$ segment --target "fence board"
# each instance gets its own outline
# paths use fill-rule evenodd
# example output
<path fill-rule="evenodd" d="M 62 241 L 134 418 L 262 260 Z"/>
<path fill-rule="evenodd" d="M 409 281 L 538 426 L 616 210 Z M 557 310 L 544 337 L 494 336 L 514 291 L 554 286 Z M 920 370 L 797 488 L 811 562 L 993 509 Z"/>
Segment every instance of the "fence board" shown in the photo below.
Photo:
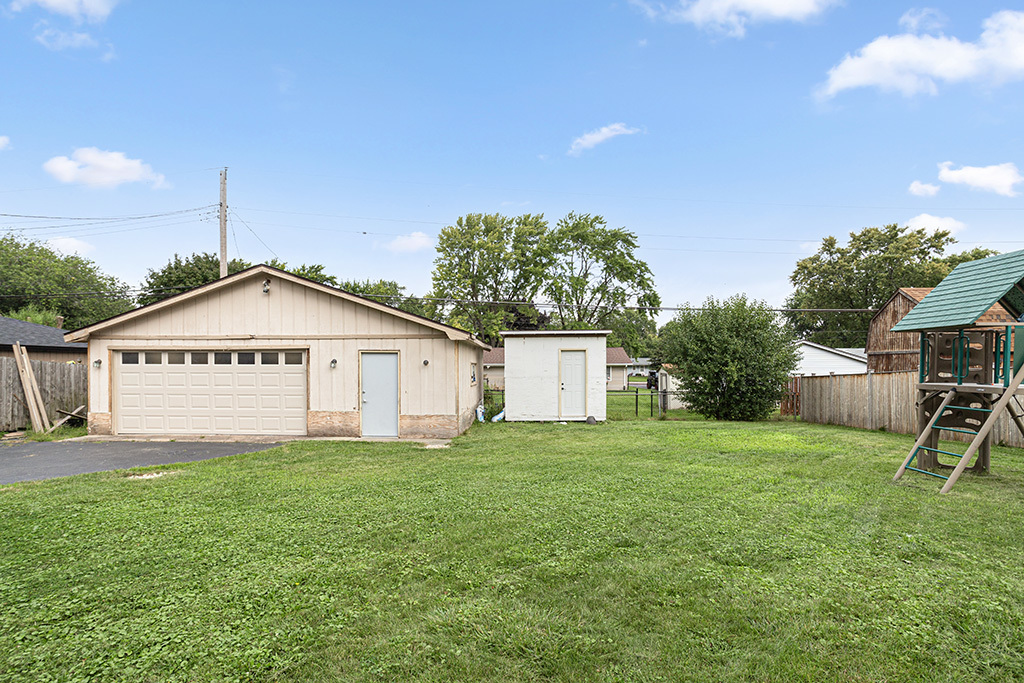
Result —
<path fill-rule="evenodd" d="M 59 419 L 58 409 L 72 412 L 78 405 L 87 404 L 88 385 L 88 373 L 86 365 L 32 360 L 30 362 L 51 421 Z M 9 431 L 21 429 L 30 424 L 25 394 L 18 373 L 14 357 L 0 357 L 0 431 Z"/>
<path fill-rule="evenodd" d="M 802 378 L 800 392 L 800 415 L 803 420 L 816 423 L 840 425 L 868 429 L 882 429 L 896 433 L 917 434 L 917 414 L 916 409 L 918 372 L 899 372 L 850 375 L 808 376 Z M 1008 415 L 1004 414 L 998 420 L 993 432 L 993 443 L 1024 448 L 1024 439 Z M 943 433 L 943 439 L 970 442 L 971 436 L 957 433 Z"/>

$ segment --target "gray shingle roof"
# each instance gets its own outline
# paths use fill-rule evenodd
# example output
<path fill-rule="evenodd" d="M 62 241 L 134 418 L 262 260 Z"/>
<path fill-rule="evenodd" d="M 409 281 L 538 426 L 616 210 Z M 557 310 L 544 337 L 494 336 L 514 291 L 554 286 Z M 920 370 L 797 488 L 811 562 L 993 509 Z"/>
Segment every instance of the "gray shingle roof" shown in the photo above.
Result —
<path fill-rule="evenodd" d="M 67 343 L 62 339 L 66 331 L 56 328 L 5 317 L 0 317 L 0 346 L 12 346 L 16 341 L 26 347 L 30 347 L 70 350 L 86 350 L 87 344 L 83 343 Z"/>

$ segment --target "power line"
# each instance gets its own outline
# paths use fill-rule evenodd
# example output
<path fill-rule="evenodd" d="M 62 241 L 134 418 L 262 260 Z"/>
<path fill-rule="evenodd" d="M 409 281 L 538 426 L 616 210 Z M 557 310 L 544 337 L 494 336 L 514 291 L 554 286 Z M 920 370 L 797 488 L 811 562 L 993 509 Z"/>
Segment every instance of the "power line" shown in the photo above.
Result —
<path fill-rule="evenodd" d="M 275 258 L 280 258 L 276 252 L 272 249 L 266 243 L 248 224 L 244 219 L 242 219 L 233 209 L 229 212 L 236 217 L 256 238 Z"/>

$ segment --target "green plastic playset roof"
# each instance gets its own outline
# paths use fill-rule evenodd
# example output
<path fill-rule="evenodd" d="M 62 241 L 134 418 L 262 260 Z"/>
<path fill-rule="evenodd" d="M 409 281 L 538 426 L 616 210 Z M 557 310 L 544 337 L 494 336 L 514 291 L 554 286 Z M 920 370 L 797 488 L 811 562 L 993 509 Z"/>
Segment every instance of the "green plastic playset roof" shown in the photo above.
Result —
<path fill-rule="evenodd" d="M 1024 249 L 961 264 L 947 276 L 917 305 L 898 323 L 893 327 L 892 331 L 952 330 L 970 327 L 995 304 L 999 303 L 1018 321 L 1024 314 Z"/>

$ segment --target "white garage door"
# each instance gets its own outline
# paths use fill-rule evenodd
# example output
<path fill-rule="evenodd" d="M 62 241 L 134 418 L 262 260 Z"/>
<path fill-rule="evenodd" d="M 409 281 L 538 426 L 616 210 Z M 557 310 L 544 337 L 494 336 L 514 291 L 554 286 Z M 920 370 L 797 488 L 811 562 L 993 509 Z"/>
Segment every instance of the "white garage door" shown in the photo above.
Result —
<path fill-rule="evenodd" d="M 117 434 L 306 434 L 306 361 L 304 352 L 279 350 L 233 351 L 122 351 L 115 354 L 114 407 Z"/>

